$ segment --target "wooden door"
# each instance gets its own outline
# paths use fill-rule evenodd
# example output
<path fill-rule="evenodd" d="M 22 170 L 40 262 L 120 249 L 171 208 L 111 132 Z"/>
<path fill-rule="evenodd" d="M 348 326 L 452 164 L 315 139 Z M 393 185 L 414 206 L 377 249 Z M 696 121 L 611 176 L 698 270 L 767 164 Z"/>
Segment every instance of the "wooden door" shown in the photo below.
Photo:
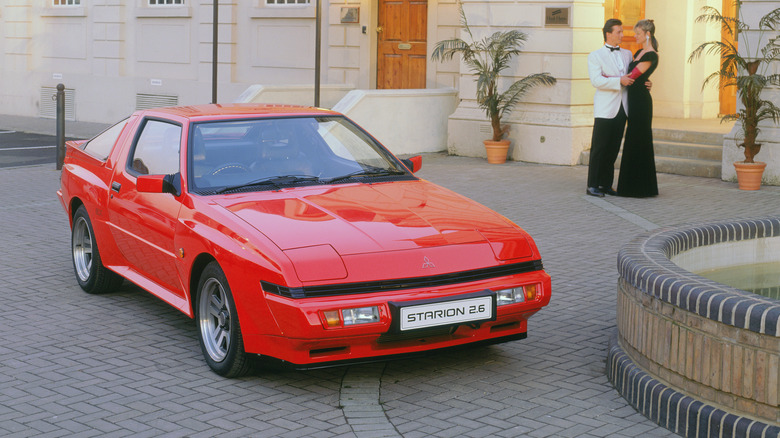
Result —
<path fill-rule="evenodd" d="M 732 114 L 736 112 L 736 100 L 737 86 L 730 86 L 726 87 L 721 84 L 719 91 L 719 100 L 720 104 L 719 111 L 719 115 Z M 729 17 L 737 17 L 737 7 L 734 0 L 722 0 L 722 15 Z M 736 39 L 725 30 L 722 30 L 721 37 L 722 41 L 737 45 Z"/>
<path fill-rule="evenodd" d="M 398 89 L 425 88 L 426 84 L 427 40 L 427 0 L 379 0 L 378 17 L 378 24 L 377 89 Z"/>
<path fill-rule="evenodd" d="M 633 54 L 637 51 L 641 49 L 641 45 L 636 43 L 636 41 L 633 28 L 637 22 L 645 18 L 645 0 L 605 0 L 605 20 L 612 18 L 616 18 L 621 20 L 623 24 L 624 36 L 621 47 L 628 50 Z"/>

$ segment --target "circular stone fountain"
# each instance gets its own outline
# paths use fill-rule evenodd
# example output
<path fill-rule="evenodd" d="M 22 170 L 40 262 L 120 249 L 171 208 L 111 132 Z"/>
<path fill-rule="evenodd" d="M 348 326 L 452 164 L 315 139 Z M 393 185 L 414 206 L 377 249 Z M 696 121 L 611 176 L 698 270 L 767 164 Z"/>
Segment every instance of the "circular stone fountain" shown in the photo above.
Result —
<path fill-rule="evenodd" d="M 780 437 L 780 301 L 732 288 L 692 273 L 689 269 L 704 270 L 714 264 L 722 268 L 725 259 L 739 265 L 752 257 L 780 257 L 780 217 L 763 218 L 662 229 L 639 237 L 622 248 L 618 256 L 617 333 L 610 343 L 607 365 L 607 376 L 620 394 L 635 408 L 657 424 L 683 436 L 696 437 Z M 762 259 L 758 262 L 778 261 Z"/>

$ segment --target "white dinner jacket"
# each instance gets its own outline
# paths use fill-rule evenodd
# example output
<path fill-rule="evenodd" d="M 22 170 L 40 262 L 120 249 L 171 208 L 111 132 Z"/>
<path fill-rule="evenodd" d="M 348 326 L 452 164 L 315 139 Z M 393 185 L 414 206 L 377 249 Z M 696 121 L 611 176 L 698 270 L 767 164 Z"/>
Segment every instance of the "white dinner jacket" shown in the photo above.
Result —
<path fill-rule="evenodd" d="M 633 59 L 631 52 L 621 48 L 619 52 L 624 61 L 624 68 L 622 72 L 607 46 L 602 47 L 590 53 L 588 57 L 588 64 L 589 76 L 591 83 L 596 89 L 594 97 L 594 117 L 611 119 L 617 115 L 622 101 L 624 110 L 628 116 L 629 111 L 628 104 L 627 89 L 620 84 L 620 77 L 626 74 L 625 70 Z"/>

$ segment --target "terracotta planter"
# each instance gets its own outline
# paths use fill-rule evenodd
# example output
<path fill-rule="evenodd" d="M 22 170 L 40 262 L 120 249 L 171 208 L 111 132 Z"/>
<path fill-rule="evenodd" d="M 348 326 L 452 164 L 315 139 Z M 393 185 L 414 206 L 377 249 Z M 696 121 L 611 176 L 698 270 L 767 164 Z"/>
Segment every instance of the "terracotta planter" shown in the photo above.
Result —
<path fill-rule="evenodd" d="M 507 158 L 508 151 L 510 143 L 510 140 L 505 139 L 500 141 L 484 140 L 483 142 L 485 146 L 487 155 L 487 159 L 488 163 L 495 164 L 501 164 L 505 162 Z"/>
<path fill-rule="evenodd" d="M 766 166 L 765 162 L 746 163 L 742 162 L 733 162 L 736 171 L 739 189 L 744 190 L 759 190 L 761 183 L 763 173 Z"/>

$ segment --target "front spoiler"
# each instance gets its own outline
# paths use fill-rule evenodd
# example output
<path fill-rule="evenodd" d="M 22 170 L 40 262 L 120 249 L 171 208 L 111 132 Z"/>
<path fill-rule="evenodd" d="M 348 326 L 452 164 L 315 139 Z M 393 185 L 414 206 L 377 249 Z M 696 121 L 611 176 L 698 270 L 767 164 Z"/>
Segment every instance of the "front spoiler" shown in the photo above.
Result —
<path fill-rule="evenodd" d="M 268 356 L 262 355 L 257 355 L 258 364 L 262 367 L 274 367 L 283 369 L 303 371 L 344 366 L 382 362 L 423 357 L 434 353 L 462 350 L 483 346 L 498 344 L 527 338 L 527 332 L 516 334 L 458 345 L 437 348 L 421 351 L 371 357 L 342 360 L 327 362 L 321 362 L 310 364 L 298 364 Z"/>

